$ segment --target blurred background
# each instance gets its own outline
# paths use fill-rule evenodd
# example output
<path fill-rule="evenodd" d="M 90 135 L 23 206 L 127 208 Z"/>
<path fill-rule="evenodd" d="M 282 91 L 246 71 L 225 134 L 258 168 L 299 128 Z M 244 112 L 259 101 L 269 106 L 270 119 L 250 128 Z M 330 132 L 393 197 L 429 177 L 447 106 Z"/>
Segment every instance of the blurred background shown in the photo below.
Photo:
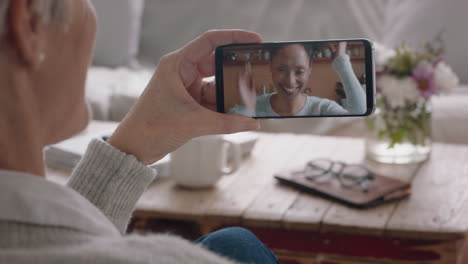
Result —
<path fill-rule="evenodd" d="M 431 41 L 442 31 L 447 50 L 447 61 L 460 78 L 462 84 L 468 82 L 468 52 L 465 50 L 468 42 L 468 35 L 465 28 L 468 23 L 468 0 L 462 0 L 304 0 L 150 0 L 92 0 L 96 8 L 99 23 L 95 54 L 87 85 L 88 99 L 91 103 L 95 119 L 119 121 L 135 102 L 147 83 L 160 57 L 179 48 L 208 29 L 237 28 L 255 31 L 263 35 L 265 41 L 307 40 L 349 38 L 367 38 L 393 48 L 403 41 L 419 44 L 424 41 Z M 452 94 L 434 101 L 434 140 L 468 143 L 468 139 L 456 129 L 460 122 L 467 123 L 468 110 L 459 110 L 468 107 L 468 89 L 463 85 Z M 340 118 L 324 119 L 262 121 L 263 129 L 267 131 L 324 134 L 328 134 L 350 125 L 358 119 L 352 118 Z"/>

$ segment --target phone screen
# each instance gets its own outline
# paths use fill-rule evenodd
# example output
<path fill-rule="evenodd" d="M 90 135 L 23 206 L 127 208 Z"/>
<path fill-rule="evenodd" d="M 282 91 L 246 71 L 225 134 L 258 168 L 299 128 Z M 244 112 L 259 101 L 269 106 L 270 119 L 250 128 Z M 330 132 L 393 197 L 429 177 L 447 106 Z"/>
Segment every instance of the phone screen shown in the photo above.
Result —
<path fill-rule="evenodd" d="M 346 40 L 282 42 L 251 44 L 234 44 L 218 47 L 216 51 L 216 66 L 217 110 L 223 113 L 239 114 L 256 118 L 332 117 L 337 116 L 363 116 L 371 114 L 374 108 L 375 94 L 375 77 L 374 60 L 372 44 L 368 40 L 362 39 Z"/>

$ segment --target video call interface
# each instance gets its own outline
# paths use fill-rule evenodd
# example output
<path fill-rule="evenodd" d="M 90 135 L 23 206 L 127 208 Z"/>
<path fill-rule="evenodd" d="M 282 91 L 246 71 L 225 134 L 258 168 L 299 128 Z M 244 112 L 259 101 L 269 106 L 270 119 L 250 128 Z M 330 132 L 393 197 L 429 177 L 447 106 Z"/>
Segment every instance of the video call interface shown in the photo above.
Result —
<path fill-rule="evenodd" d="M 223 49 L 223 64 L 224 108 L 225 112 L 255 117 L 315 116 L 363 115 L 367 110 L 366 99 L 366 71 L 365 44 L 359 40 L 350 42 L 335 42 L 260 44 L 228 47 Z"/>

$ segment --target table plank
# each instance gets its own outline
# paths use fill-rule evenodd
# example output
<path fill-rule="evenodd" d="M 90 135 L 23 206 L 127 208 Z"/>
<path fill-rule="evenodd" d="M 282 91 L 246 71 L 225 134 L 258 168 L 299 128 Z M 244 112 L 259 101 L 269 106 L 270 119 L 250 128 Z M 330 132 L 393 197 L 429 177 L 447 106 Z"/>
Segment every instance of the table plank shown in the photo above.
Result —
<path fill-rule="evenodd" d="M 175 185 L 171 178 L 161 182 L 158 181 L 147 190 L 138 203 L 134 215 L 142 217 L 153 217 L 169 219 L 190 220 L 198 222 L 202 233 L 207 233 L 212 231 L 222 225 L 239 225 L 241 216 L 223 219 L 225 221 L 219 221 L 219 218 L 210 219 L 206 217 L 206 211 L 210 204 L 217 200 L 226 200 L 226 191 L 233 182 L 249 171 L 253 171 L 258 165 L 259 160 L 255 153 L 261 154 L 265 152 L 266 144 L 258 144 L 258 141 L 248 158 L 243 160 L 242 165 L 239 170 L 230 175 L 224 177 L 218 182 L 214 188 L 205 190 L 194 190 L 192 191 L 180 189 L 176 189 Z"/>
<path fill-rule="evenodd" d="M 433 252 L 445 252 L 440 256 L 446 256 L 439 263 L 455 263 L 453 256 L 459 256 L 468 226 L 468 146 L 464 145 L 434 144 L 431 160 L 423 164 L 399 165 L 385 165 L 364 160 L 364 147 L 362 139 L 323 137 L 306 135 L 300 136 L 289 134 L 260 134 L 260 138 L 250 157 L 245 159 L 239 170 L 230 176 L 223 177 L 214 188 L 194 191 L 177 187 L 170 178 L 156 180 L 143 195 L 138 202 L 135 215 L 173 219 L 192 220 L 205 224 L 211 219 L 227 225 L 245 224 L 264 227 L 271 227 L 275 230 L 292 229 L 301 231 L 308 230 L 330 236 L 330 232 L 355 235 L 383 235 L 385 239 L 404 245 L 405 241 L 412 238 L 419 240 L 426 239 L 427 243 L 438 242 L 433 246 L 438 248 Z M 306 160 L 321 156 L 327 156 L 331 158 L 348 162 L 358 162 L 362 161 L 376 173 L 412 182 L 413 195 L 407 200 L 366 210 L 352 209 L 309 194 L 304 194 L 276 184 L 271 175 L 283 167 L 303 164 Z M 48 168 L 48 179 L 61 184 L 67 183 L 70 172 Z M 427 250 L 430 248 L 414 244 L 414 250 Z M 306 149 L 314 147 L 318 150 L 309 154 Z"/>
<path fill-rule="evenodd" d="M 212 221 L 217 221 L 224 224 L 240 224 L 243 213 L 265 187 L 271 185 L 272 180 L 271 175 L 285 165 L 289 159 L 299 148 L 302 143 L 295 135 L 289 134 L 274 135 L 272 134 L 262 134 L 258 140 L 257 145 L 252 153 L 252 158 L 255 163 L 250 166 L 242 166 L 240 170 L 234 175 L 235 179 L 233 183 L 223 190 L 223 194 L 213 200 L 205 214 L 206 218 Z"/>
<path fill-rule="evenodd" d="M 426 162 L 416 176 L 413 182 L 413 193 L 409 200 L 400 203 L 391 218 L 386 228 L 386 233 L 393 235 L 401 235 L 408 237 L 447 239 L 452 238 L 463 238 L 468 227 L 468 146 L 460 145 L 440 144 L 433 144 L 433 150 L 430 161 Z"/>
<path fill-rule="evenodd" d="M 216 188 L 211 188 L 192 190 L 178 187 L 172 179 L 160 179 L 153 183 L 137 202 L 135 216 L 146 217 L 150 217 L 189 220 L 199 220 L 203 214 L 206 207 L 210 200 L 217 195 L 218 188 L 224 184 L 229 184 L 230 178 L 224 178 L 217 184 Z"/>
<path fill-rule="evenodd" d="M 291 227 L 288 221 L 293 220 L 298 218 L 303 219 L 303 223 L 307 222 L 308 225 L 319 224 L 323 214 L 328 207 L 330 202 L 316 196 L 312 196 L 307 194 L 309 203 L 300 203 L 299 206 L 295 206 L 295 202 L 301 194 L 295 189 L 278 184 L 272 174 L 271 179 L 271 183 L 255 200 L 249 207 L 244 214 L 243 221 L 247 226 L 275 227 Z M 326 137 L 297 136 L 297 139 L 301 142 L 300 147 L 287 163 L 284 169 L 293 169 L 303 167 L 308 161 L 320 158 L 329 157 L 336 145 L 336 141 Z M 310 206 L 314 206 L 313 210 L 309 210 Z M 321 210 L 316 209 L 321 208 Z"/>
<path fill-rule="evenodd" d="M 330 207 L 332 203 L 330 200 L 321 197 L 315 196 L 305 193 L 299 193 L 298 197 L 284 215 L 282 220 L 284 228 L 290 230 L 309 230 L 318 231 L 321 225 L 321 222 L 326 212 Z"/>
<path fill-rule="evenodd" d="M 386 225 L 396 207 L 397 203 L 389 204 L 362 210 L 352 208 L 336 203 L 334 203 L 327 212 L 323 220 L 321 231 L 326 232 L 337 232 L 354 234 L 377 235 L 383 234 Z M 340 146 L 333 155 L 334 159 L 343 161 L 347 163 L 360 163 L 364 164 L 375 173 L 409 182 L 415 174 L 420 165 L 419 164 L 401 165 L 391 165 L 379 164 L 365 160 L 365 144 L 364 140 L 360 139 L 343 138 L 340 142 Z"/>
<path fill-rule="evenodd" d="M 213 188 L 199 189 L 189 189 L 178 187 L 171 177 L 164 179 L 160 179 L 155 181 L 142 196 L 137 203 L 135 215 L 143 217 L 155 217 L 173 219 L 191 220 L 200 221 L 204 216 L 206 210 L 213 200 L 221 199 L 225 194 L 227 188 L 241 175 L 246 171 L 251 170 L 258 165 L 254 153 L 262 153 L 267 145 L 256 144 L 251 155 L 242 161 L 242 165 L 239 170 L 230 175 L 223 176 L 220 180 Z"/>

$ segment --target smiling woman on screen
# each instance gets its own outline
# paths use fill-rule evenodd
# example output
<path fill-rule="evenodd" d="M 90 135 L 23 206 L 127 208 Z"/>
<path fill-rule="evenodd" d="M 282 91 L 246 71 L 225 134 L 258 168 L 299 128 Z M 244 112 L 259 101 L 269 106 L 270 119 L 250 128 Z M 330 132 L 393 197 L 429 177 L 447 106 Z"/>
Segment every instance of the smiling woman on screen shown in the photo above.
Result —
<path fill-rule="evenodd" d="M 307 46 L 300 44 L 289 44 L 283 45 L 272 51 L 271 68 L 272 79 L 276 92 L 268 94 L 257 96 L 253 79 L 253 73 L 250 63 L 246 63 L 243 69 L 238 76 L 238 88 L 242 103 L 233 107 L 229 112 L 248 116 L 267 117 L 292 116 L 312 116 L 335 115 L 353 115 L 364 114 L 366 111 L 366 96 L 364 91 L 353 71 L 349 56 L 345 53 L 347 44 L 345 41 L 338 44 L 338 51 L 334 53 L 334 58 L 332 66 L 339 76 L 343 85 L 349 103 L 346 109 L 334 101 L 327 99 L 307 95 L 305 92 L 313 67 L 313 61 L 307 50 Z M 336 50 L 336 46 L 332 45 L 332 50 Z"/>

